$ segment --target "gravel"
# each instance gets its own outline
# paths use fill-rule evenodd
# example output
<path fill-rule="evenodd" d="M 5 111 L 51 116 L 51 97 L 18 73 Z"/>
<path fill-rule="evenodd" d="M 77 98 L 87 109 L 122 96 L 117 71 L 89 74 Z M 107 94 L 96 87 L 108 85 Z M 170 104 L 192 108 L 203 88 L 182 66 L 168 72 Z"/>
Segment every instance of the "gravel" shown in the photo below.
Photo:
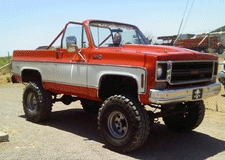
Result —
<path fill-rule="evenodd" d="M 160 118 L 159 123 L 152 126 L 150 132 L 147 142 L 138 150 L 125 154 L 116 153 L 106 148 L 100 138 L 97 128 L 97 121 L 95 116 L 91 116 L 85 113 L 80 105 L 79 101 L 66 106 L 60 102 L 53 105 L 53 112 L 49 120 L 43 123 L 37 124 L 26 121 L 22 107 L 22 100 L 23 84 L 8 84 L 0 86 L 0 132 L 7 133 L 9 136 L 9 140 L 5 142 L 0 142 L 0 159 L 105 159 L 168 159 L 195 159 L 199 160 L 206 159 L 225 159 L 225 113 L 221 112 L 217 112 L 207 109 L 205 118 L 202 124 L 192 132 L 183 134 L 169 131 Z"/>

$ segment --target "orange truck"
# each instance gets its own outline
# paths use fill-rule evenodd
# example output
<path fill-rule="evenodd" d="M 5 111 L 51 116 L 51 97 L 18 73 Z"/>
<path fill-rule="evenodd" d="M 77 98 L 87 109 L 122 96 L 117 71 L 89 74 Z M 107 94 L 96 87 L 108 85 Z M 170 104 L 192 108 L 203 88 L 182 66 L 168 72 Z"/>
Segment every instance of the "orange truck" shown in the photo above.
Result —
<path fill-rule="evenodd" d="M 81 104 L 86 112 L 90 114 L 97 114 L 99 132 L 104 142 L 108 148 L 120 152 L 128 152 L 136 149 L 143 145 L 148 138 L 150 126 L 153 125 L 157 118 L 162 117 L 169 129 L 179 132 L 187 132 L 191 131 L 200 125 L 204 117 L 205 107 L 203 99 L 217 95 L 221 89 L 221 84 L 216 82 L 217 75 L 218 61 L 216 56 L 209 54 L 205 54 L 181 48 L 169 46 L 150 45 L 146 38 L 136 26 L 122 23 L 98 20 L 87 20 L 81 23 L 75 22 L 68 22 L 65 27 L 50 45 L 46 49 L 30 50 L 15 50 L 12 59 L 12 80 L 14 83 L 19 82 L 26 84 L 23 95 L 23 107 L 27 120 L 34 122 L 40 122 L 49 118 L 54 103 L 61 101 L 65 104 L 68 105 L 75 101 L 80 100 Z M 61 46 L 55 50 L 48 50 L 58 38 L 61 38 Z M 153 112 L 150 108 L 157 110 Z"/>
<path fill-rule="evenodd" d="M 173 45 L 179 47 L 186 48 L 194 50 L 201 52 L 217 52 L 218 54 L 222 54 L 224 51 L 224 47 L 221 39 L 221 35 L 217 34 L 212 34 L 212 33 L 210 34 L 199 34 L 201 35 L 186 34 L 179 36 L 178 40 L 177 37 L 178 36 L 169 36 L 159 37 L 156 39 L 164 41 L 161 43 L 164 45 Z"/>

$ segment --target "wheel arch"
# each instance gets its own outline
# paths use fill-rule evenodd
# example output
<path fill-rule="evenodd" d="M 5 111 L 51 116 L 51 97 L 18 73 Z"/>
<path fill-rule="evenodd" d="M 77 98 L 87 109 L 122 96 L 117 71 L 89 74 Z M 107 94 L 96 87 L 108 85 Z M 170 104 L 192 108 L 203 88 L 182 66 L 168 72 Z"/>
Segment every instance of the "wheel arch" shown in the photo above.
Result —
<path fill-rule="evenodd" d="M 140 83 L 138 80 L 137 76 L 131 74 L 127 74 L 109 73 L 108 74 L 104 74 L 99 78 L 99 82 L 98 87 L 99 88 L 98 93 L 99 98 L 104 99 L 105 99 L 115 94 L 128 94 L 128 92 L 131 91 L 133 95 L 138 97 L 139 91 L 138 83 Z M 127 87 L 132 87 L 132 89 L 130 90 L 128 88 L 127 92 L 122 93 L 123 88 L 120 87 Z"/>
<path fill-rule="evenodd" d="M 21 78 L 22 82 L 24 82 L 37 81 L 42 83 L 42 78 L 40 70 L 36 68 L 26 67 L 25 67 L 21 69 Z"/>

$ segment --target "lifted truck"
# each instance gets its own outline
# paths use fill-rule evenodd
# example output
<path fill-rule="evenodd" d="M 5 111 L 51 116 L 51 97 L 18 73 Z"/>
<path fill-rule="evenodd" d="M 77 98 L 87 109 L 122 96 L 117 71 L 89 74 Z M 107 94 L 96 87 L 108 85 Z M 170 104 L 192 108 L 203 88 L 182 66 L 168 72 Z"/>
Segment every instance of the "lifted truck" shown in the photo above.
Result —
<path fill-rule="evenodd" d="M 120 152 L 128 152 L 136 149 L 143 145 L 148 137 L 150 128 L 156 118 L 162 117 L 169 129 L 179 132 L 188 132 L 199 126 L 204 117 L 205 107 L 202 99 L 217 95 L 221 89 L 221 84 L 216 82 L 218 64 L 218 60 L 216 56 L 209 54 L 205 54 L 181 48 L 169 46 L 150 45 L 146 38 L 137 27 L 132 25 L 121 23 L 97 20 L 87 20 L 81 23 L 73 22 L 67 23 L 65 27 L 50 45 L 44 50 L 15 50 L 12 59 L 12 76 L 13 82 L 18 82 L 27 83 L 23 95 L 23 107 L 27 120 L 34 122 L 39 122 L 44 120 L 49 117 L 54 102 L 61 101 L 67 105 L 76 100 L 80 100 L 84 110 L 90 113 L 98 113 L 98 128 L 101 136 L 108 148 Z M 55 50 L 48 50 L 60 36 L 61 36 L 61 47 Z M 146 105 L 159 110 L 159 112 L 146 111 Z M 58 98 L 59 94 L 63 94 L 62 98 Z"/>

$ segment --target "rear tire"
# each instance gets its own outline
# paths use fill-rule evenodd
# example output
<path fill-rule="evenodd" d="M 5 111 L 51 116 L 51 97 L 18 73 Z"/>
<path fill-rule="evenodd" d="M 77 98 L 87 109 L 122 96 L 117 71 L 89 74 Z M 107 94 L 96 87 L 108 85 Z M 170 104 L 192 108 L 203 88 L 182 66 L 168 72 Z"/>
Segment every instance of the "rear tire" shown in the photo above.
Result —
<path fill-rule="evenodd" d="M 170 111 L 173 112 L 183 108 L 184 109 L 185 107 L 186 111 L 183 113 L 177 114 L 175 115 L 167 116 L 163 118 L 164 122 L 168 127 L 170 129 L 177 132 L 189 132 L 196 128 L 200 125 L 204 118 L 205 112 L 205 106 L 203 102 L 204 101 L 199 101 L 195 102 L 189 102 L 185 104 L 178 104 L 175 109 L 176 110 Z"/>
<path fill-rule="evenodd" d="M 119 95 L 115 95 L 105 100 L 101 107 L 99 111 L 98 120 L 98 128 L 101 136 L 107 147 L 112 150 L 123 153 L 131 151 L 136 149 L 143 145 L 146 140 L 147 140 L 149 132 L 149 123 L 147 114 L 143 106 L 137 101 L 131 99 L 124 96 Z"/>
<path fill-rule="evenodd" d="M 52 98 L 50 93 L 43 88 L 40 82 L 31 82 L 27 84 L 23 94 L 23 107 L 27 120 L 34 122 L 39 122 L 45 120 L 50 115 L 52 107 Z"/>

